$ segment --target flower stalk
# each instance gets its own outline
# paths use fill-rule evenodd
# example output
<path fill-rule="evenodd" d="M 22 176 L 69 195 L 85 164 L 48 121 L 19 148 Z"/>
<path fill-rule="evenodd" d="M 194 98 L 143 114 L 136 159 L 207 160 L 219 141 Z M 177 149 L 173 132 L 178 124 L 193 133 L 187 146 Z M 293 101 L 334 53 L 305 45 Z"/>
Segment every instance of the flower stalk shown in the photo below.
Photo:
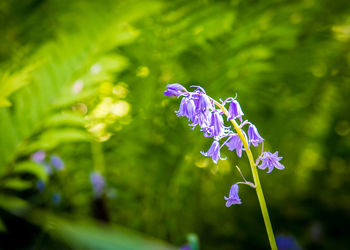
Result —
<path fill-rule="evenodd" d="M 225 146 L 231 151 L 235 150 L 238 157 L 242 157 L 242 151 L 246 151 L 253 177 L 254 183 L 247 181 L 238 167 L 237 168 L 242 177 L 245 182 L 237 182 L 232 185 L 228 197 L 224 196 L 226 203 L 226 207 L 243 204 L 238 194 L 239 190 L 239 184 L 247 185 L 255 189 L 257 194 L 260 207 L 263 217 L 271 249 L 275 250 L 277 248 L 269 216 L 265 200 L 259 178 L 257 169 L 268 169 L 267 173 L 270 173 L 275 168 L 281 170 L 285 168 L 279 161 L 283 158 L 278 156 L 278 152 L 273 153 L 269 152 L 262 152 L 255 163 L 250 146 L 258 147 L 261 142 L 262 146 L 264 140 L 259 133 L 255 125 L 247 120 L 243 121 L 242 117 L 244 114 L 236 98 L 230 97 L 223 101 L 220 99 L 221 103 L 208 96 L 203 88 L 199 86 L 191 86 L 197 89 L 191 92 L 181 85 L 177 83 L 167 85 L 167 89 L 164 94 L 170 97 L 176 96 L 182 98 L 179 110 L 175 112 L 177 116 L 186 117 L 190 123 L 189 125 L 194 129 L 199 126 L 205 137 L 211 137 L 214 141 L 207 152 L 201 151 L 201 154 L 207 157 L 211 157 L 216 165 L 218 161 L 227 159 L 221 157 L 220 150 Z M 231 121 L 233 128 L 225 126 L 224 120 Z M 248 125 L 248 137 L 242 126 Z M 225 108 L 226 103 L 229 103 L 229 110 Z M 224 114 L 227 119 L 222 119 Z M 241 123 L 236 123 L 238 119 Z M 225 142 L 221 143 L 222 139 Z"/>
<path fill-rule="evenodd" d="M 272 250 L 277 250 L 277 247 L 269 215 L 266 203 L 260 182 L 258 173 L 257 168 L 255 164 L 254 158 L 250 149 L 247 141 L 240 128 L 234 119 L 229 120 L 233 125 L 238 135 L 243 143 L 250 165 L 253 177 L 255 187 L 260 207 L 263 217 L 270 245 Z M 227 117 L 228 116 L 228 112 L 225 107 L 216 101 L 212 99 L 215 105 L 219 107 L 224 113 Z"/>

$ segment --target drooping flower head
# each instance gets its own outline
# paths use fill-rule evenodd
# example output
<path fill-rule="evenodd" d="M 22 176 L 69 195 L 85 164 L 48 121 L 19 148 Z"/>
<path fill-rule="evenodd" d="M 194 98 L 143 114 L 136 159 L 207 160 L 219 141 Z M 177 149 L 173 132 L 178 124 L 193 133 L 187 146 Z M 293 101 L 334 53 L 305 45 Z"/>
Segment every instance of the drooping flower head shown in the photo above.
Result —
<path fill-rule="evenodd" d="M 220 153 L 220 145 L 218 141 L 216 140 L 215 139 L 208 151 L 206 152 L 201 151 L 201 155 L 202 154 L 205 156 L 212 157 L 213 162 L 216 164 L 218 160 L 219 159 L 224 160 L 227 158 L 221 158 Z"/>
<path fill-rule="evenodd" d="M 242 156 L 243 144 L 240 138 L 237 134 L 234 134 L 229 140 L 226 144 L 226 145 L 230 151 L 236 150 L 237 156 L 240 157 Z M 245 133 L 242 131 L 244 133 L 245 137 L 246 137 Z"/>
<path fill-rule="evenodd" d="M 195 119 L 195 113 L 196 115 L 195 109 L 196 109 L 194 101 L 190 97 L 187 96 L 183 97 L 181 101 L 179 110 L 177 112 L 176 110 L 177 116 L 182 116 L 187 117 L 189 121 L 194 121 Z"/>
<path fill-rule="evenodd" d="M 255 125 L 251 124 L 250 125 L 248 129 L 249 144 L 250 143 L 251 143 L 256 147 L 258 147 L 258 143 L 264 142 L 263 141 L 264 139 L 262 138 L 258 132 L 258 131 Z"/>
<path fill-rule="evenodd" d="M 224 121 L 221 112 L 217 110 L 216 110 L 213 112 L 212 113 L 210 127 L 210 135 L 216 137 L 224 137 L 228 135 L 229 127 L 225 127 L 224 125 Z"/>
<path fill-rule="evenodd" d="M 230 103 L 229 110 L 228 109 L 229 116 L 228 114 L 227 120 L 229 120 L 239 118 L 239 119 L 242 123 L 242 117 L 244 114 L 241 108 L 239 102 L 234 99 L 232 99 Z"/>
<path fill-rule="evenodd" d="M 187 92 L 186 88 L 181 85 L 182 84 L 175 83 L 173 84 L 169 84 L 165 87 L 168 89 L 164 92 L 165 95 L 170 97 L 173 96 L 179 96 L 183 94 L 185 92 Z"/>
<path fill-rule="evenodd" d="M 258 157 L 256 164 L 259 169 L 266 169 L 267 166 L 268 170 L 267 173 L 271 173 L 274 168 L 274 167 L 280 170 L 282 170 L 285 168 L 279 161 L 284 157 L 278 157 L 278 151 L 277 151 L 273 154 L 269 152 L 264 152 L 262 156 Z M 259 165 L 258 165 L 260 162 L 261 160 L 261 164 Z"/>
<path fill-rule="evenodd" d="M 241 204 L 241 201 L 238 195 L 238 193 L 239 189 L 238 184 L 233 184 L 231 187 L 229 194 L 229 197 L 224 196 L 226 197 L 223 198 L 226 200 L 226 207 L 229 207 L 234 204 Z"/>

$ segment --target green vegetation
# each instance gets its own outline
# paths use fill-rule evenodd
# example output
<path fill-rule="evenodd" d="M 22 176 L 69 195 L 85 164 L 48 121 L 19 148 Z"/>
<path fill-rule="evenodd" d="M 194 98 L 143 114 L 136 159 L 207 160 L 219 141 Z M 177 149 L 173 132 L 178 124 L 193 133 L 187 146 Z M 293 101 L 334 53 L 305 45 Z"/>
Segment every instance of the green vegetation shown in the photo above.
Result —
<path fill-rule="evenodd" d="M 122 1 L 6 0 L 0 3 L 0 249 L 172 249 L 188 243 L 193 248 L 208 249 L 266 249 L 269 245 L 255 191 L 246 186 L 239 189 L 243 204 L 226 208 L 224 198 L 232 184 L 241 179 L 235 167 L 239 166 L 246 178 L 252 179 L 246 154 L 241 159 L 226 149 L 221 153 L 229 158 L 216 164 L 198 152 L 208 149 L 212 141 L 203 137 L 197 128 L 193 133 L 187 125 L 187 120 L 176 117 L 179 102 L 163 95 L 166 84 L 178 82 L 185 86 L 200 85 L 216 99 L 237 95 L 246 117 L 254 123 L 265 140 L 265 148 L 280 153 L 285 170 L 259 173 L 275 234 L 294 237 L 303 249 L 344 249 L 350 244 L 346 230 L 350 220 L 349 176 L 350 172 L 350 4 L 348 0 L 263 1 L 251 0 L 213 1 L 154 0 L 150 1 L 126 0 Z M 92 189 L 90 173 L 100 173 L 106 181 L 102 193 Z M 33 154 L 41 150 L 46 152 L 45 164 L 33 161 Z M 48 164 L 57 155 L 65 166 L 60 169 Z"/>

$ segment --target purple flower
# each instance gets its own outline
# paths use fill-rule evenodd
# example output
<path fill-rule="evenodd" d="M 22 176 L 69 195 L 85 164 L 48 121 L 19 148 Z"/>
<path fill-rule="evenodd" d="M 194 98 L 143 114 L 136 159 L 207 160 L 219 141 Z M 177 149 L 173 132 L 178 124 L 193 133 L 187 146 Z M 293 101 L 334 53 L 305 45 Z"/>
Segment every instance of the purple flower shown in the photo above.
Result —
<path fill-rule="evenodd" d="M 165 87 L 168 89 L 164 92 L 164 95 L 171 97 L 174 96 L 179 96 L 183 94 L 183 93 L 187 91 L 185 87 L 184 88 L 181 84 L 175 83 L 173 84 L 169 84 Z"/>
<path fill-rule="evenodd" d="M 184 116 L 188 118 L 189 120 L 194 121 L 195 119 L 195 104 L 193 100 L 188 97 L 183 97 L 181 101 L 179 110 L 175 113 L 177 113 L 177 116 Z"/>
<path fill-rule="evenodd" d="M 229 207 L 234 204 L 241 204 L 241 201 L 238 195 L 238 193 L 239 189 L 238 184 L 233 184 L 231 187 L 228 199 L 225 195 L 224 199 L 228 202 L 226 202 L 226 207 Z"/>
<path fill-rule="evenodd" d="M 61 201 L 61 195 L 60 194 L 56 192 L 56 193 L 53 194 L 52 198 L 52 202 L 56 205 L 58 205 Z"/>
<path fill-rule="evenodd" d="M 201 154 L 208 157 L 212 157 L 213 162 L 216 164 L 217 164 L 218 159 L 224 160 L 227 158 L 221 158 L 220 154 L 220 150 L 221 148 L 219 142 L 216 140 L 215 139 L 208 151 L 206 152 L 201 151 Z"/>
<path fill-rule="evenodd" d="M 269 152 L 264 152 L 262 156 L 258 157 L 256 164 L 259 169 L 266 169 L 267 166 L 268 168 L 267 174 L 268 173 L 270 173 L 273 169 L 274 167 L 278 169 L 283 170 L 285 167 L 280 163 L 278 162 L 284 157 L 278 157 L 278 151 L 274 152 L 273 154 Z M 259 165 L 258 165 L 260 162 L 261 160 L 261 164 Z"/>
<path fill-rule="evenodd" d="M 251 143 L 256 147 L 259 145 L 257 144 L 263 142 L 264 139 L 262 138 L 258 132 L 257 127 L 256 129 L 255 125 L 251 124 L 250 125 L 248 129 L 249 143 Z"/>
<path fill-rule="evenodd" d="M 103 193 L 104 192 L 105 182 L 104 178 L 100 173 L 96 172 L 92 172 L 90 175 L 90 181 L 92 185 L 94 193 L 94 194 L 96 197 L 100 197 Z"/>
<path fill-rule="evenodd" d="M 214 110 L 216 111 L 212 112 L 210 127 L 210 135 L 216 137 L 222 137 L 226 136 L 229 130 L 229 127 L 225 127 L 224 125 L 224 121 L 221 114 L 220 114 L 218 110 Z"/>
<path fill-rule="evenodd" d="M 242 117 L 244 114 L 241 108 L 239 102 L 234 99 L 231 100 L 228 112 L 229 114 L 227 118 L 228 121 L 232 119 L 234 119 L 239 118 L 239 119 L 242 123 Z"/>
<path fill-rule="evenodd" d="M 50 159 L 51 164 L 58 170 L 60 170 L 64 169 L 64 163 L 61 158 L 55 155 L 52 155 Z"/>
<path fill-rule="evenodd" d="M 45 155 L 45 151 L 41 150 L 38 151 L 31 155 L 32 162 L 33 161 L 37 163 L 42 163 L 44 161 L 46 153 Z"/>
<path fill-rule="evenodd" d="M 237 134 L 236 134 L 231 137 L 231 138 L 226 144 L 226 145 L 230 151 L 236 150 L 237 156 L 239 157 L 243 156 L 242 155 L 243 144 L 240 138 Z M 244 133 L 243 130 L 242 132 Z"/>
<path fill-rule="evenodd" d="M 209 114 L 209 111 L 214 108 L 213 107 L 212 103 L 207 95 L 203 93 L 199 94 L 197 99 L 196 100 L 195 105 L 196 103 L 196 111 L 197 113 L 204 112 L 207 114 Z"/>
<path fill-rule="evenodd" d="M 193 129 L 198 125 L 200 126 L 202 131 L 206 131 L 208 129 L 211 122 L 211 115 L 207 115 L 205 112 L 201 112 L 194 116 L 194 118 L 193 123 L 189 125 L 193 127 Z"/>

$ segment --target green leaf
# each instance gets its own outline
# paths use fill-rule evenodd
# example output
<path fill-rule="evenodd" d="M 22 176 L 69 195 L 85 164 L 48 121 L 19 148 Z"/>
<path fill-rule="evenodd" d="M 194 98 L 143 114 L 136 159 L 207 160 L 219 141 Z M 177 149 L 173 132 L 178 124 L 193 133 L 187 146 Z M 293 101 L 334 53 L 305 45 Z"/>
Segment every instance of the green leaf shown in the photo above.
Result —
<path fill-rule="evenodd" d="M 47 181 L 48 177 L 48 176 L 45 170 L 41 165 L 34 162 L 28 161 L 25 162 L 17 164 L 14 168 L 14 172 L 17 173 L 27 173 L 31 174 L 35 176 L 39 179 L 45 182 Z"/>
<path fill-rule="evenodd" d="M 52 236 L 60 238 L 70 245 L 74 249 L 108 250 L 121 249 L 130 250 L 134 249 L 143 250 L 150 249 L 155 250 L 160 249 L 165 250 L 178 249 L 169 244 L 154 238 L 149 237 L 128 229 L 116 226 L 109 226 L 89 220 L 80 221 L 68 220 L 51 215 L 42 211 L 36 211 L 29 216 L 31 221 L 40 224 L 45 227 L 49 227 L 48 232 L 52 234 Z"/>
<path fill-rule="evenodd" d="M 27 189 L 31 187 L 32 187 L 33 183 L 31 182 L 33 181 L 23 180 L 17 177 L 15 178 L 13 178 L 7 179 L 2 182 L 0 187 L 2 188 L 11 189 L 19 191 Z"/>

